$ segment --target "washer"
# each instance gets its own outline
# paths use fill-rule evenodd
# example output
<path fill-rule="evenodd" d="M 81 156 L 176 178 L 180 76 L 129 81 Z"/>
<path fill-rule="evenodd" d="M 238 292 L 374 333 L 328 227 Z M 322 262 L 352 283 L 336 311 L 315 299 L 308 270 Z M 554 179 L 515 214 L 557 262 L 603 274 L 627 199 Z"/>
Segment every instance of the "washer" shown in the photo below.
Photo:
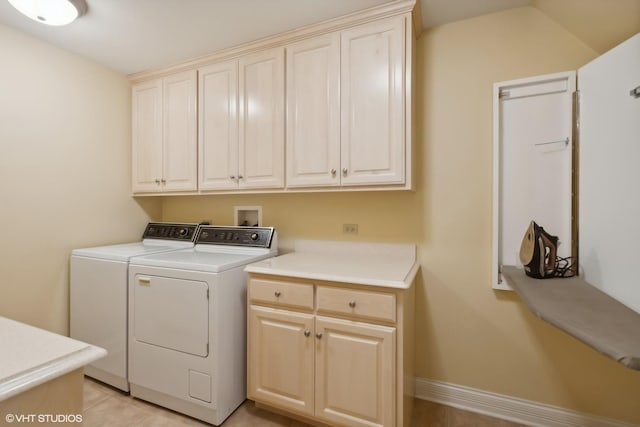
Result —
<path fill-rule="evenodd" d="M 125 391 L 130 391 L 127 373 L 127 337 L 128 293 L 127 289 L 129 261 L 134 256 L 171 251 L 193 247 L 198 225 L 194 224 L 162 223 L 148 223 L 140 242 L 79 249 L 72 250 L 70 265 L 70 337 L 107 349 L 107 356 L 85 367 L 85 374 Z"/>
<path fill-rule="evenodd" d="M 133 258 L 130 262 L 129 277 L 129 378 L 131 385 L 131 395 L 191 416 L 215 425 L 222 423 L 246 398 L 246 274 L 243 270 L 247 264 L 277 255 L 277 235 L 272 227 L 236 227 L 200 226 L 194 248 Z"/>

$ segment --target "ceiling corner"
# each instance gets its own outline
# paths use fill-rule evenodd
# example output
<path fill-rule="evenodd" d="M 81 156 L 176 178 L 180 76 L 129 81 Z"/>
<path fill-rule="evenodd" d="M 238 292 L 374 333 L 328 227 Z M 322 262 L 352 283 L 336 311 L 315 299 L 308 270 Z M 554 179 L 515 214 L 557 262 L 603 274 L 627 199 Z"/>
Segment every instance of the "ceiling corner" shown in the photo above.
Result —
<path fill-rule="evenodd" d="M 563 27 L 595 52 L 602 54 L 640 31 L 640 0 L 616 0 L 615 2 L 603 0 L 531 0 L 531 5 Z"/>

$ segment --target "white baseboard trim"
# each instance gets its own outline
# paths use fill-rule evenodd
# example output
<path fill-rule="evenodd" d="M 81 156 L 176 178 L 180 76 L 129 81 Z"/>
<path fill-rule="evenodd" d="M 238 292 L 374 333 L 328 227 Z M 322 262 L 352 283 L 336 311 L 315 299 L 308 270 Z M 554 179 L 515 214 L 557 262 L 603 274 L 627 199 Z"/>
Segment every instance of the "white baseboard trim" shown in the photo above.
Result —
<path fill-rule="evenodd" d="M 535 427 L 638 427 L 638 425 L 591 415 L 554 406 L 462 386 L 421 378 L 416 378 L 416 398 L 426 400 L 453 407 Z"/>

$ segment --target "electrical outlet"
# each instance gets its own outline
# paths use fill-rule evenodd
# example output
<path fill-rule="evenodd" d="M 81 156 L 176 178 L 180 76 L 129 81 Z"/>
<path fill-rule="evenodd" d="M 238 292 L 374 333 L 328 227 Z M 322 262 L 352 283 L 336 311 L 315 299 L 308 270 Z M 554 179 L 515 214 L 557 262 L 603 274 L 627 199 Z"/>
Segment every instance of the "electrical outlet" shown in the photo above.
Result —
<path fill-rule="evenodd" d="M 352 234 L 357 235 L 358 233 L 358 224 L 343 224 L 343 234 Z"/>

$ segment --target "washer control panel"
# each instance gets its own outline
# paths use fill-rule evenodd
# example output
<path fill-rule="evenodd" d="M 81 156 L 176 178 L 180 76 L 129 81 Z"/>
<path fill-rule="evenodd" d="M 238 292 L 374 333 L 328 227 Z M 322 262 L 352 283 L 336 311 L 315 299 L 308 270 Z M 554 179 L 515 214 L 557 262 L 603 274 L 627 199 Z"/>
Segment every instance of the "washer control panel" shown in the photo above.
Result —
<path fill-rule="evenodd" d="M 202 226 L 199 227 L 196 239 L 196 244 L 206 244 L 225 245 L 270 248 L 274 232 L 274 227 L 250 227 Z"/>
<path fill-rule="evenodd" d="M 153 239 L 174 240 L 190 242 L 194 240 L 197 234 L 198 224 L 168 223 L 148 223 L 148 224 L 143 234 L 143 239 Z"/>

